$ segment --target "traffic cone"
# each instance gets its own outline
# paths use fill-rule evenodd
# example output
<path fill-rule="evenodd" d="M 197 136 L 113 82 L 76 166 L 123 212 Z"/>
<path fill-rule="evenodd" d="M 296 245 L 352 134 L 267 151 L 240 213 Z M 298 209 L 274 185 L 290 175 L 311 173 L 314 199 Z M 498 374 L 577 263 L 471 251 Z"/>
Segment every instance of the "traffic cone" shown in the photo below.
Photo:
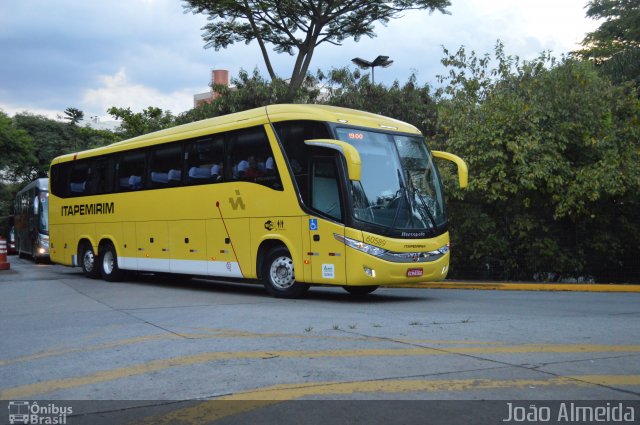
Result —
<path fill-rule="evenodd" d="M 10 269 L 10 265 L 7 260 L 7 243 L 5 239 L 1 237 L 0 238 L 0 270 L 8 270 Z"/>

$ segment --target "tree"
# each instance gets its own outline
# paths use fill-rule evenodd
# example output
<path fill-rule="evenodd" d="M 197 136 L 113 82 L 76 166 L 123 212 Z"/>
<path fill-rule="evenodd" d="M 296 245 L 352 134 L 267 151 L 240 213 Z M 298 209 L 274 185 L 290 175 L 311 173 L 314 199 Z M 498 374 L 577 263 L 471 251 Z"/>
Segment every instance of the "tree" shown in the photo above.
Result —
<path fill-rule="evenodd" d="M 417 82 L 415 75 L 411 75 L 406 83 L 402 85 L 396 80 L 390 87 L 379 84 L 372 84 L 368 75 L 363 76 L 358 70 L 352 72 L 347 68 L 332 70 L 329 74 L 326 88 L 328 92 L 326 103 L 336 106 L 344 107 L 366 111 L 398 119 L 412 124 L 419 128 L 427 137 L 434 134 L 437 120 L 436 113 L 436 106 L 429 85 L 420 86 Z M 323 76 L 320 72 L 321 81 Z"/>
<path fill-rule="evenodd" d="M 6 229 L 9 222 L 9 215 L 13 214 L 13 207 L 15 196 L 18 191 L 22 187 L 22 183 L 6 183 L 0 181 L 0 234 L 7 238 L 8 235 L 1 233 Z"/>
<path fill-rule="evenodd" d="M 175 124 L 181 124 L 255 108 L 284 102 L 295 103 L 317 103 L 320 93 L 316 86 L 317 79 L 308 76 L 305 83 L 291 94 L 289 85 L 278 79 L 270 82 L 260 75 L 259 70 L 255 69 L 251 75 L 245 70 L 240 71 L 238 77 L 231 79 L 232 87 L 224 85 L 217 85 L 212 88 L 219 95 L 210 103 L 205 103 L 181 114 L 175 119 Z"/>
<path fill-rule="evenodd" d="M 68 122 L 72 125 L 76 125 L 81 121 L 84 119 L 84 112 L 76 108 L 70 107 L 64 111 L 64 112 L 66 116 L 64 119 L 70 121 Z"/>
<path fill-rule="evenodd" d="M 470 183 L 468 190 L 450 192 L 453 240 L 458 241 L 452 262 L 452 270 L 468 277 L 474 270 L 488 269 L 494 277 L 530 279 L 539 271 L 575 276 L 593 275 L 599 280 L 640 280 L 637 258 L 640 253 L 640 200 L 637 195 L 640 188 L 640 102 L 635 91 L 625 86 L 614 86 L 597 72 L 591 63 L 565 59 L 558 62 L 547 55 L 525 63 L 504 54 L 502 46 L 498 45 L 494 58 L 465 53 L 464 48 L 442 60 L 450 72 L 442 81 L 448 85 L 440 92 L 438 148 L 459 154 L 469 163 Z M 442 172 L 448 180 L 453 178 L 445 167 Z"/>
<path fill-rule="evenodd" d="M 245 0 L 233 1 L 199 0 L 185 0 L 184 10 L 208 15 L 209 22 L 204 28 L 205 49 L 212 47 L 217 50 L 242 41 L 248 44 L 253 41 L 257 40 L 270 77 L 273 81 L 278 78 L 272 66 L 266 44 L 271 43 L 277 53 L 298 54 L 289 80 L 293 91 L 301 86 L 306 76 L 316 47 L 323 43 L 339 45 L 345 40 L 351 38 L 357 41 L 363 36 L 374 37 L 374 25 L 377 21 L 385 25 L 390 20 L 400 17 L 403 11 L 419 9 L 447 13 L 445 9 L 450 5 L 450 0 L 421 0 L 415 1 L 399 0 L 389 1 L 357 0 L 322 2 L 310 0 L 302 1 L 290 0 L 282 1 L 278 0 L 256 1 Z"/>
<path fill-rule="evenodd" d="M 636 0 L 591 0 L 587 5 L 586 17 L 597 19 L 605 20 L 595 31 L 588 33 L 582 42 L 584 49 L 574 52 L 582 58 L 592 60 L 598 65 L 602 65 L 602 70 L 616 82 L 628 80 L 633 81 L 640 86 L 640 3 Z"/>
<path fill-rule="evenodd" d="M 108 108 L 107 112 L 117 120 L 123 121 L 116 132 L 120 136 L 125 139 L 134 137 L 173 126 L 175 117 L 168 111 L 164 111 L 160 108 L 151 106 L 140 112 L 135 113 L 129 108 L 114 107 Z"/>
<path fill-rule="evenodd" d="M 13 120 L 15 126 L 28 134 L 32 140 L 31 151 L 33 160 L 21 167 L 20 180 L 29 181 L 38 177 L 46 177 L 52 160 L 60 155 L 105 145 L 118 141 L 118 137 L 109 131 L 71 125 L 44 117 L 27 113 L 21 113 L 14 116 Z"/>
<path fill-rule="evenodd" d="M 11 119 L 0 110 L 0 178 L 0 217 L 10 213 L 14 195 L 18 189 L 28 182 L 38 177 L 46 177 L 52 159 L 60 155 L 113 143 L 119 140 L 118 136 L 109 131 L 71 125 L 44 117 L 26 113 L 17 114 Z"/>
<path fill-rule="evenodd" d="M 30 168 L 30 166 L 35 160 L 33 149 L 34 144 L 33 140 L 26 131 L 16 126 L 13 120 L 2 111 L 0 111 L 0 153 L 0 181 L 11 182 L 21 181 L 24 176 L 25 170 Z"/>

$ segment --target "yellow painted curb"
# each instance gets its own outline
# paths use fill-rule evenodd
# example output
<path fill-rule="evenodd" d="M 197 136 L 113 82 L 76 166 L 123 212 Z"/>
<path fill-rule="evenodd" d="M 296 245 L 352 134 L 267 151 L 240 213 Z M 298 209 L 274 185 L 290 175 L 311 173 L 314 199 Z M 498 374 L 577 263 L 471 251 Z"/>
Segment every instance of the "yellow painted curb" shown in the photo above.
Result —
<path fill-rule="evenodd" d="M 446 282 L 439 282 L 405 285 L 391 285 L 388 287 L 401 288 L 442 289 L 493 290 L 537 291 L 563 291 L 586 292 L 640 292 L 640 285 L 622 284 L 565 284 L 543 283 L 493 283 L 489 282 L 485 283 L 469 282 Z"/>

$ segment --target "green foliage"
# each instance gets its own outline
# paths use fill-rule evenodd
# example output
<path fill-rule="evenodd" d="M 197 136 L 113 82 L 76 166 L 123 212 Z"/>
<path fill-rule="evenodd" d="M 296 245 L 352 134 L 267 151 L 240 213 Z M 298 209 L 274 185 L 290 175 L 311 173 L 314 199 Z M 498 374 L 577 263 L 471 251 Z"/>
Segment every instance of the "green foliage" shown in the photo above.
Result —
<path fill-rule="evenodd" d="M 375 113 L 409 122 L 416 126 L 426 135 L 433 135 L 435 131 L 436 117 L 436 108 L 429 85 L 418 86 L 415 75 L 410 76 L 407 82 L 401 86 L 397 80 L 389 87 L 379 84 L 372 84 L 366 74 L 363 78 L 359 71 L 352 72 L 347 68 L 332 70 L 329 74 L 326 88 L 328 92 L 326 102 L 331 105 L 351 108 Z M 321 72 L 318 79 L 323 80 L 324 76 Z"/>
<path fill-rule="evenodd" d="M 26 132 L 33 141 L 33 148 L 32 152 L 35 160 L 21 167 L 21 171 L 15 180 L 24 181 L 29 181 L 39 177 L 46 177 L 52 159 L 60 155 L 106 145 L 119 140 L 119 138 L 111 132 L 103 130 L 97 130 L 86 127 L 80 127 L 71 123 L 65 123 L 40 116 L 25 113 L 15 115 L 13 119 L 16 126 Z"/>
<path fill-rule="evenodd" d="M 640 47 L 630 47 L 615 54 L 608 60 L 604 61 L 599 68 L 605 75 L 609 76 L 614 83 L 621 83 L 627 81 L 633 82 L 636 87 L 640 87 Z"/>
<path fill-rule="evenodd" d="M 26 131 L 16 126 L 13 120 L 6 115 L 3 111 L 0 111 L 0 153 L 0 182 L 5 181 L 15 181 L 19 179 L 23 176 L 23 170 L 35 161 L 34 148 L 34 141 Z"/>
<path fill-rule="evenodd" d="M 612 78 L 614 82 L 631 81 L 635 82 L 636 86 L 640 87 L 640 3 L 636 0 L 590 0 L 587 5 L 587 17 L 603 20 L 601 24 L 595 31 L 588 33 L 582 42 L 584 48 L 576 53 L 580 58 L 593 60 L 597 65 L 602 65 L 601 71 Z"/>
<path fill-rule="evenodd" d="M 6 239 L 7 235 L 3 233 L 8 226 L 9 222 L 9 217 L 13 212 L 13 206 L 15 195 L 22 186 L 22 184 L 12 183 L 0 182 L 0 235 L 3 235 Z"/>
<path fill-rule="evenodd" d="M 639 205 L 637 194 L 640 189 L 640 104 L 634 91 L 611 83 L 596 72 L 592 64 L 565 59 L 557 63 L 546 54 L 531 62 L 521 62 L 516 58 L 505 56 L 499 43 L 494 57 L 478 58 L 473 52 L 469 55 L 462 49 L 442 60 L 450 71 L 441 81 L 448 83 L 439 93 L 440 133 L 437 138 L 438 147 L 458 154 L 466 160 L 470 169 L 470 187 L 466 192 L 454 191 L 450 204 L 454 237 L 459 242 L 454 251 L 454 267 L 461 273 L 489 267 L 500 276 L 514 278 L 531 278 L 535 272 L 577 275 L 591 274 L 603 279 L 615 279 L 636 272 L 640 230 Z M 446 168 L 443 172 L 449 182 L 454 178 Z"/>
<path fill-rule="evenodd" d="M 603 20 L 602 24 L 594 31 L 587 34 L 582 43 L 586 49 L 583 53 L 596 58 L 605 58 L 628 47 L 640 47 L 640 4 L 635 0 L 590 0 L 587 5 L 586 17 Z"/>
<path fill-rule="evenodd" d="M 121 124 L 116 133 L 124 139 L 132 138 L 141 135 L 173 126 L 175 125 L 175 118 L 170 111 L 164 111 L 160 108 L 151 106 L 145 109 L 141 112 L 132 112 L 131 108 L 114 107 L 108 108 L 107 112 L 117 120 L 122 120 Z"/>
<path fill-rule="evenodd" d="M 11 213 L 11 207 L 15 193 L 26 183 L 38 177 L 47 177 L 51 160 L 59 155 L 106 145 L 121 140 L 118 136 L 107 130 L 97 130 L 87 127 L 80 127 L 72 120 L 66 123 L 27 113 L 18 114 L 10 118 L 0 110 L 0 179 L 0 216 L 5 216 Z M 85 114 L 74 108 L 69 108 L 64 113 L 71 112 L 73 117 L 78 118 Z"/>
<path fill-rule="evenodd" d="M 278 103 L 299 103 L 303 104 L 322 103 L 368 111 L 404 120 L 416 124 L 426 135 L 435 133 L 436 108 L 429 85 L 419 86 L 414 75 L 404 84 L 400 85 L 396 80 L 389 88 L 381 84 L 372 85 L 367 76 L 362 77 L 359 71 L 352 72 L 347 68 L 333 70 L 326 75 L 319 71 L 315 77 L 308 75 L 304 84 L 296 90 L 292 99 L 287 82 L 280 80 L 268 81 L 260 75 L 256 68 L 251 75 L 242 69 L 237 78 L 232 78 L 231 88 L 223 85 L 212 87 L 217 96 L 211 103 L 205 103 L 176 117 L 176 125 Z"/>
<path fill-rule="evenodd" d="M 272 44 L 277 53 L 297 54 L 296 61 L 291 74 L 290 83 L 293 91 L 301 87 L 307 75 L 312 56 L 316 47 L 323 43 L 339 45 L 345 40 L 351 38 L 357 41 L 363 36 L 374 37 L 374 25 L 378 22 L 384 25 L 392 19 L 399 18 L 404 10 L 419 9 L 444 12 L 450 4 L 450 0 L 420 0 L 416 1 L 396 0 L 391 2 L 374 0 L 363 0 L 320 2 L 311 0 L 301 1 L 262 0 L 248 1 L 185 0 L 184 10 L 207 15 L 209 22 L 204 28 L 203 37 L 206 49 L 212 47 L 218 50 L 238 42 L 250 43 L 255 40 L 259 44 L 267 69 L 272 80 L 277 80 L 265 44 Z"/>
<path fill-rule="evenodd" d="M 309 76 L 304 85 L 296 89 L 292 95 L 288 82 L 278 79 L 269 82 L 260 75 L 256 68 L 251 75 L 242 69 L 237 78 L 232 78 L 230 87 L 223 85 L 217 85 L 212 88 L 218 96 L 210 103 L 205 103 L 178 116 L 175 124 L 181 124 L 264 106 L 280 103 L 316 103 L 320 93 L 315 86 L 315 79 Z"/>
<path fill-rule="evenodd" d="M 76 108 L 70 107 L 64 111 L 64 112 L 66 116 L 64 119 L 68 120 L 71 125 L 76 125 L 81 121 L 84 119 L 84 112 Z"/>

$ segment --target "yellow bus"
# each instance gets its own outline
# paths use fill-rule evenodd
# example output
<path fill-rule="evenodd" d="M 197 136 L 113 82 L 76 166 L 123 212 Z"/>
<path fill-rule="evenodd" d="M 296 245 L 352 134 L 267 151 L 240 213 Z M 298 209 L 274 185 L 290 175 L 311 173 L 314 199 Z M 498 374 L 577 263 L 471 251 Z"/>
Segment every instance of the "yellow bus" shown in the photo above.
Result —
<path fill-rule="evenodd" d="M 447 216 L 440 178 L 432 157 L 439 157 L 456 162 L 461 186 L 467 186 L 467 165 L 455 155 L 428 150 L 423 136 L 414 126 L 386 117 L 350 109 L 316 105 L 273 105 L 162 130 L 100 148 L 54 158 L 50 170 L 50 260 L 61 264 L 82 267 L 85 276 L 113 281 L 122 279 L 128 271 L 138 271 L 262 281 L 267 291 L 275 297 L 292 298 L 301 296 L 312 285 L 338 285 L 355 295 L 368 294 L 381 285 L 398 285 L 445 279 L 449 264 L 449 240 Z"/>

